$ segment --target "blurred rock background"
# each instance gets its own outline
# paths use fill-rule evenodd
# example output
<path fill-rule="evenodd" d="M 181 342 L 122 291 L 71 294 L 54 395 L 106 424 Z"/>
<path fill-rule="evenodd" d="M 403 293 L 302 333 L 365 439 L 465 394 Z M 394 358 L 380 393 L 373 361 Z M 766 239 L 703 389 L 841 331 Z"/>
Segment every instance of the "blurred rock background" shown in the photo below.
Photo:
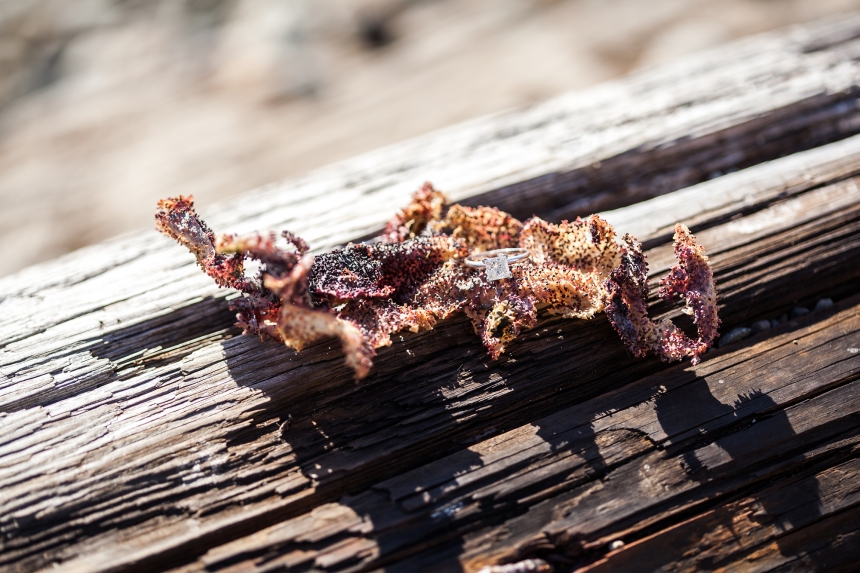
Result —
<path fill-rule="evenodd" d="M 151 227 L 156 198 L 191 193 L 204 204 L 390 143 L 489 112 L 539 101 L 743 36 L 860 7 L 858 0 L 0 0 L 0 236 L 5 248 L 0 263 L 0 276 L 121 232 Z"/>

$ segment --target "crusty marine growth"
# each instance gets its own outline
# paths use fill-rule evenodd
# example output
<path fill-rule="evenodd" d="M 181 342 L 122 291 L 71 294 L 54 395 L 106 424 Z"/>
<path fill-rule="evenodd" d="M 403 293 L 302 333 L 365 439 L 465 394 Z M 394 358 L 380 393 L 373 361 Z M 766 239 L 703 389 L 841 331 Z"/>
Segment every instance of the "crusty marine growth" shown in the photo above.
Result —
<path fill-rule="evenodd" d="M 690 356 L 694 365 L 714 341 L 719 324 L 713 276 L 704 252 L 684 225 L 675 226 L 675 253 L 679 262 L 661 282 L 660 296 L 669 302 L 680 296 L 699 329 L 695 341 L 669 321 L 653 322 L 647 315 L 647 265 L 640 245 L 629 234 L 618 242 L 613 227 L 597 215 L 555 225 L 534 217 L 523 223 L 496 208 L 450 205 L 428 182 L 415 194 L 412 202 L 387 225 L 380 242 L 353 244 L 315 257 L 308 254 L 308 245 L 300 238 L 284 231 L 282 247 L 274 233 L 240 237 L 229 235 L 216 236 L 196 214 L 191 197 L 161 200 L 156 215 L 157 228 L 189 249 L 205 272 L 220 286 L 234 288 L 244 294 L 230 303 L 244 332 L 274 338 L 297 350 L 322 337 L 339 337 L 348 363 L 359 380 L 368 374 L 376 348 L 390 345 L 392 332 L 432 329 L 437 321 L 465 311 L 493 360 L 503 353 L 507 344 L 536 323 L 539 308 L 566 317 L 587 319 L 605 310 L 614 328 L 636 357 L 653 352 L 666 362 Z M 510 267 L 511 279 L 488 282 L 483 271 L 462 264 L 469 253 L 516 246 L 528 250 L 529 258 Z M 257 260 L 261 266 L 255 277 L 245 277 L 245 260 Z"/>

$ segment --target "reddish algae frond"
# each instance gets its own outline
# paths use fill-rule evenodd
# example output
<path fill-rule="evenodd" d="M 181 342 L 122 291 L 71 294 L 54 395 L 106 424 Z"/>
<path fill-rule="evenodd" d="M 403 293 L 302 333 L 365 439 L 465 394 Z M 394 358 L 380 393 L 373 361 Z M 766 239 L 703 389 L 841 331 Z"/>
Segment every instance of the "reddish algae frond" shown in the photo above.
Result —
<path fill-rule="evenodd" d="M 191 196 L 161 200 L 155 217 L 158 229 L 192 251 L 202 269 L 221 286 L 237 289 L 244 294 L 230 304 L 244 333 L 274 338 L 297 350 L 322 337 L 339 337 L 348 363 L 359 380 L 368 374 L 376 348 L 390 345 L 392 332 L 426 330 L 456 312 L 466 312 L 492 359 L 498 358 L 511 340 L 536 324 L 538 309 L 568 317 L 588 319 L 603 311 L 635 357 L 653 352 L 666 362 L 691 357 L 694 365 L 713 343 L 719 326 L 713 276 L 703 249 L 684 225 L 676 225 L 674 241 L 678 263 L 662 281 L 659 296 L 669 302 L 680 296 L 698 328 L 698 339 L 693 340 L 667 319 L 655 324 L 647 315 L 647 264 L 640 245 L 628 234 L 618 242 L 613 227 L 597 215 L 555 225 L 534 217 L 523 223 L 496 208 L 452 205 L 428 183 L 415 193 L 412 202 L 388 223 L 380 242 L 353 244 L 312 258 L 306 243 L 299 237 L 283 232 L 288 248 L 279 247 L 275 233 L 244 237 L 216 236 L 195 213 Z M 482 271 L 462 264 L 469 254 L 510 247 L 524 248 L 529 258 L 510 267 L 512 278 L 490 282 Z M 245 259 L 261 263 L 257 277 L 246 278 L 244 270 Z"/>

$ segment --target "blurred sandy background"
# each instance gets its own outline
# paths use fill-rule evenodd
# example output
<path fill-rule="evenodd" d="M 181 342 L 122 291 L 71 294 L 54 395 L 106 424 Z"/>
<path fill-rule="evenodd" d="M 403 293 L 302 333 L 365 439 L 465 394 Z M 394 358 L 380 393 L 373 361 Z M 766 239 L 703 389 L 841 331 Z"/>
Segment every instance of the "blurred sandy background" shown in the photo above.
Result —
<path fill-rule="evenodd" d="M 4 245 L 0 276 L 121 232 L 151 227 L 156 198 L 191 193 L 203 204 L 478 115 L 549 98 L 742 36 L 860 7 L 858 0 L 145 0 L 0 0 L 0 239 Z"/>

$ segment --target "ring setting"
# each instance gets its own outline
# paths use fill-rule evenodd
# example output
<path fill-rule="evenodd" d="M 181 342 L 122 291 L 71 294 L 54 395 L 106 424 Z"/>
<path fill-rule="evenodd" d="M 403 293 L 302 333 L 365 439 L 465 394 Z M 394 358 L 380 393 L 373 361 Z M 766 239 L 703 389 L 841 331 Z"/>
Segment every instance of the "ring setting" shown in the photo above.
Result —
<path fill-rule="evenodd" d="M 487 280 L 494 281 L 512 277 L 509 266 L 509 264 L 528 258 L 528 251 L 523 248 L 504 248 L 471 254 L 464 259 L 465 264 L 473 268 L 485 268 Z"/>

